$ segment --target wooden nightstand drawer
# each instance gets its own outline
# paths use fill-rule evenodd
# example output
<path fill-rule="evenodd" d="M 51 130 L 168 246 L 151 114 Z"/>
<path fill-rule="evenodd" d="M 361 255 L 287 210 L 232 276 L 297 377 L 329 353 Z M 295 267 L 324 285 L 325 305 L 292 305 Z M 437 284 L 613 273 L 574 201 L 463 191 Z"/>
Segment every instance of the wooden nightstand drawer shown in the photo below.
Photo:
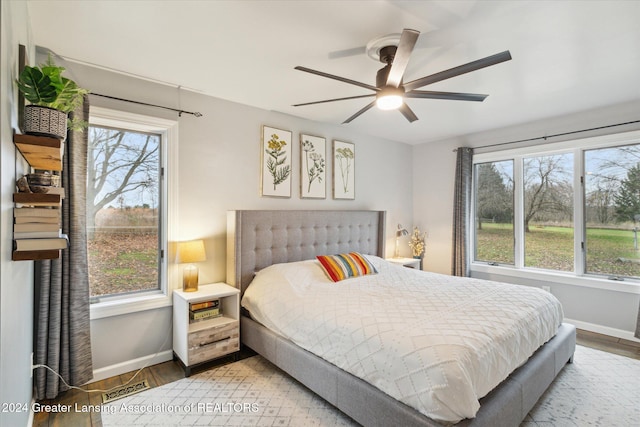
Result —
<path fill-rule="evenodd" d="M 237 320 L 226 324 L 190 333 L 188 337 L 188 365 L 192 365 L 216 358 L 239 350 L 239 325 Z"/>

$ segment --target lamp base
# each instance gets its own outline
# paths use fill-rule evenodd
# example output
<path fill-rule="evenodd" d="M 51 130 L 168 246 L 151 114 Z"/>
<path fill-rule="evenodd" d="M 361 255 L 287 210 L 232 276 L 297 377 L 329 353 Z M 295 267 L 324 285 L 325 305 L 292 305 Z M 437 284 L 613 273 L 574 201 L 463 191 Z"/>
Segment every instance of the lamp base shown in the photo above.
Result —
<path fill-rule="evenodd" d="M 194 292 L 198 290 L 198 267 L 191 265 L 189 265 L 184 268 L 183 275 L 183 292 Z"/>

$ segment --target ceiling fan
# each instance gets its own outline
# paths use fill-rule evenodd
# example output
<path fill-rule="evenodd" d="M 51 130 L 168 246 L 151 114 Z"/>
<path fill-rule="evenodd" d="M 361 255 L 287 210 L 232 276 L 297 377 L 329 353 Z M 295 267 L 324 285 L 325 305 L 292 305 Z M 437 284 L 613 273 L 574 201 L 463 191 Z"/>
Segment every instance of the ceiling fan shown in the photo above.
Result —
<path fill-rule="evenodd" d="M 416 30 L 404 29 L 401 34 L 398 43 L 381 46 L 378 50 L 379 60 L 386 65 L 377 72 L 375 86 L 297 65 L 294 69 L 358 86 L 375 92 L 371 94 L 361 95 L 330 99 L 292 105 L 296 107 L 330 102 L 362 98 L 375 96 L 376 99 L 345 120 L 342 124 L 349 123 L 376 105 L 383 110 L 398 109 L 410 123 L 419 119 L 405 102 L 405 98 L 420 98 L 471 101 L 481 102 L 489 95 L 479 94 L 415 90 L 424 86 L 503 62 L 512 59 L 510 52 L 506 51 L 405 83 L 403 79 L 410 57 L 420 33 Z M 389 35 L 379 39 L 383 43 L 389 43 Z"/>

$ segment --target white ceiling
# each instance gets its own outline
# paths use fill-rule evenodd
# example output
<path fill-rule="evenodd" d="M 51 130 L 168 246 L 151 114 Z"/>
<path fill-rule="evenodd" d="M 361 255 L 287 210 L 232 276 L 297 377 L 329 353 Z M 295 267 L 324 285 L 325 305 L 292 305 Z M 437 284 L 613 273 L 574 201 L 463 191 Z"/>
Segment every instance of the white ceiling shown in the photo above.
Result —
<path fill-rule="evenodd" d="M 62 56 L 177 85 L 224 99 L 318 121 L 339 124 L 368 103 L 368 98 L 301 107 L 291 104 L 369 93 L 366 89 L 294 70 L 294 66 L 300 65 L 374 85 L 376 71 L 384 65 L 367 57 L 363 48 L 373 38 L 411 28 L 422 32 L 406 71 L 405 82 L 507 50 L 511 52 L 513 60 L 421 88 L 429 90 L 491 94 L 483 103 L 456 101 L 410 99 L 407 103 L 420 119 L 411 124 L 397 111 L 384 112 L 372 109 L 346 126 L 360 132 L 414 144 L 427 142 L 640 99 L 640 1 L 249 1 L 48 1 L 28 1 L 34 44 L 49 48 Z"/>

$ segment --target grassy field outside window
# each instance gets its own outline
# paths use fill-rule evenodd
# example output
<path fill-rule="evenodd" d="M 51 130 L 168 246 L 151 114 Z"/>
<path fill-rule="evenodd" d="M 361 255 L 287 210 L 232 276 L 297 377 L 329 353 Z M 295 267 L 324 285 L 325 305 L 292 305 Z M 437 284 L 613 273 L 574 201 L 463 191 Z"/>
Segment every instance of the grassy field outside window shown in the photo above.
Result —
<path fill-rule="evenodd" d="M 601 228 L 592 228 L 587 231 L 587 237 L 589 244 L 587 260 L 590 273 L 601 275 L 616 275 L 634 277 L 640 277 L 640 253 L 634 249 L 634 232 L 632 226 L 625 229 Z M 573 271 L 573 228 L 564 227 L 533 225 L 532 229 L 527 237 L 528 253 L 531 259 L 531 264 L 526 266 L 559 271 Z M 478 260 L 493 260 L 498 263 L 509 264 L 513 255 L 512 234 L 512 224 L 485 223 L 482 230 L 476 230 Z"/>

